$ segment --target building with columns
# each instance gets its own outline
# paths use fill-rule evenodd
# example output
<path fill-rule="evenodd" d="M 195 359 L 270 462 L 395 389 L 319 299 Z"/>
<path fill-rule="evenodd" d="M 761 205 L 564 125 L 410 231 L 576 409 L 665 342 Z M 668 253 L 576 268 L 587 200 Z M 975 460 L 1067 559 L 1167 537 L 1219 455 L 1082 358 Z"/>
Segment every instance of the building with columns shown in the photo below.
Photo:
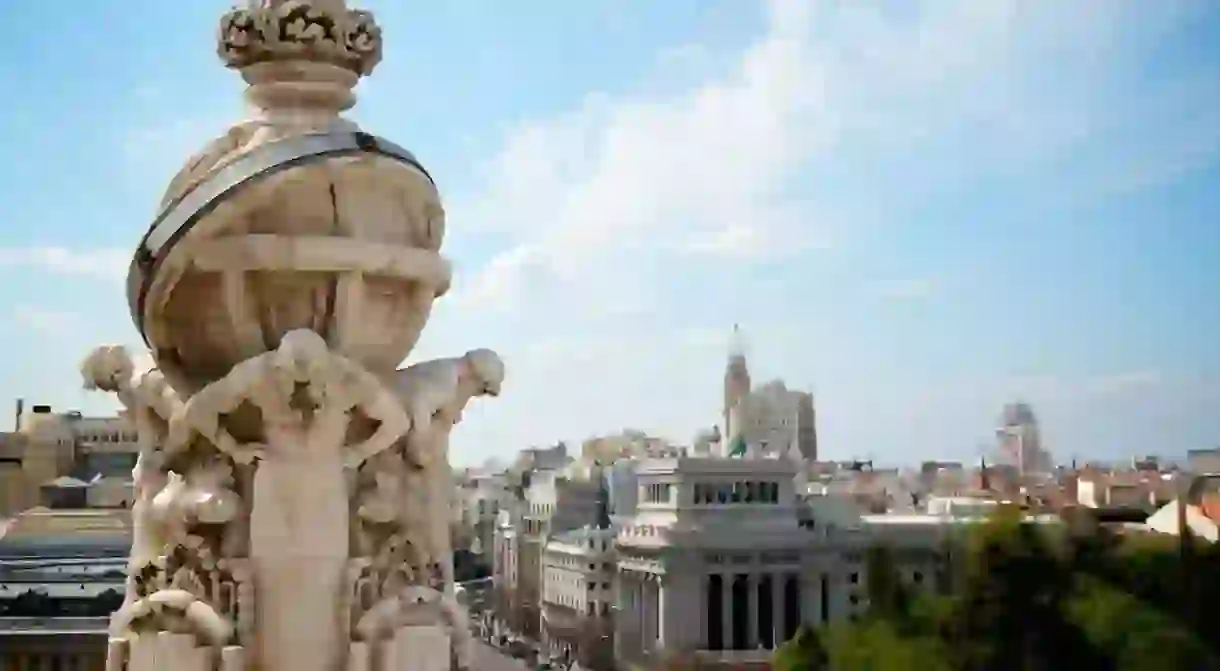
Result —
<path fill-rule="evenodd" d="M 617 654 L 622 659 L 653 658 L 661 654 L 696 655 L 703 663 L 764 661 L 776 645 L 791 636 L 803 621 L 822 621 L 854 611 L 848 595 L 860 584 L 857 544 L 851 536 L 835 539 L 835 545 L 816 542 L 817 532 L 802 525 L 793 482 L 797 469 L 790 459 L 675 458 L 643 461 L 637 467 L 640 495 L 637 514 L 618 533 L 619 600 Z"/>
<path fill-rule="evenodd" d="M 797 466 L 791 459 L 777 457 L 735 459 L 696 457 L 644 460 L 635 464 L 639 492 L 636 513 L 622 522 L 617 537 L 618 595 L 615 642 L 617 658 L 651 666 L 663 658 L 692 658 L 709 667 L 767 663 L 774 648 L 792 636 L 802 623 L 821 624 L 859 616 L 867 607 L 864 554 L 871 545 L 882 542 L 894 549 L 900 572 L 910 584 L 932 587 L 944 559 L 941 555 L 946 535 L 959 527 L 951 517 L 927 515 L 861 515 L 848 501 L 835 497 L 801 497 L 794 488 Z"/>

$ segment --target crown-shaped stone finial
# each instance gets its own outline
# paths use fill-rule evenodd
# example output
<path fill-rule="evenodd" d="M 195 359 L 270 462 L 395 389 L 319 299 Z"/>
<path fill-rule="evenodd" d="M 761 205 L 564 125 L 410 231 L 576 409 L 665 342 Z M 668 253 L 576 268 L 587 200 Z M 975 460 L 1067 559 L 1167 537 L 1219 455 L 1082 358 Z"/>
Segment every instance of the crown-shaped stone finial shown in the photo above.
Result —
<path fill-rule="evenodd" d="M 302 113 L 332 115 L 352 106 L 355 100 L 352 90 L 362 76 L 369 75 L 382 58 L 382 36 L 371 12 L 348 9 L 344 0 L 250 0 L 249 6 L 232 9 L 221 18 L 218 39 L 218 55 L 227 67 L 238 70 L 249 85 L 245 97 L 266 115 L 284 111 L 299 118 Z"/>
<path fill-rule="evenodd" d="M 221 18 L 217 52 L 227 67 L 239 69 L 271 61 L 310 61 L 330 64 L 350 70 L 359 76 L 368 75 L 380 61 L 382 52 L 381 32 L 371 12 L 347 9 L 344 0 L 252 0 L 248 7 L 233 8 Z"/>

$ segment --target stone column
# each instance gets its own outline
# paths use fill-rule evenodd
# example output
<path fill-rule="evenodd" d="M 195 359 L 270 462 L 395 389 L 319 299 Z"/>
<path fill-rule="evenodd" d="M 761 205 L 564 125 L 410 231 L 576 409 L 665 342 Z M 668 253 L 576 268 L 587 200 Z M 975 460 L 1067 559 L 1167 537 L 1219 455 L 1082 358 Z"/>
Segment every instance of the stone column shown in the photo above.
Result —
<path fill-rule="evenodd" d="M 659 630 L 659 617 L 657 599 L 658 595 L 657 590 L 657 577 L 653 574 L 649 573 L 647 578 L 646 585 L 645 596 L 648 606 L 649 618 L 645 638 L 648 650 L 652 651 L 656 649 L 657 641 L 657 634 Z"/>
<path fill-rule="evenodd" d="M 666 576 L 658 576 L 655 583 L 657 603 L 657 622 L 656 639 L 655 644 L 658 649 L 664 649 L 670 643 L 670 639 L 674 632 L 671 631 L 666 622 L 667 614 L 666 610 L 667 590 L 672 587 L 672 581 Z"/>
<path fill-rule="evenodd" d="M 747 574 L 746 584 L 747 588 L 747 610 L 746 647 L 751 650 L 757 647 L 759 639 L 758 635 L 759 625 L 758 576 L 757 572 Z"/>
<path fill-rule="evenodd" d="M 794 626 L 798 627 L 805 622 L 813 625 L 818 622 L 817 611 L 814 606 L 817 602 L 813 599 L 819 598 L 814 583 L 819 582 L 815 576 L 802 569 L 796 575 L 800 592 L 798 600 L 799 610 L 799 617 Z"/>
<path fill-rule="evenodd" d="M 709 646 L 708 613 L 709 609 L 710 575 L 706 571 L 702 571 L 699 576 L 699 585 L 696 603 L 698 618 L 696 626 L 696 643 L 698 648 L 706 650 Z"/>
<path fill-rule="evenodd" d="M 734 602 L 732 597 L 733 573 L 726 571 L 721 574 L 722 586 L 721 594 L 722 604 L 721 621 L 722 619 L 722 648 L 726 650 L 732 649 L 733 634 L 732 627 L 733 622 L 732 613 Z"/>
<path fill-rule="evenodd" d="M 640 613 L 639 626 L 639 645 L 641 651 L 646 651 L 650 649 L 648 641 L 651 628 L 651 618 L 650 613 L 651 605 L 649 597 L 646 574 L 637 572 L 637 584 L 636 589 L 638 608 Z"/>
<path fill-rule="evenodd" d="M 819 587 L 817 592 L 819 601 L 819 611 L 823 620 L 829 622 L 833 620 L 837 612 L 835 601 L 835 574 L 827 570 L 823 570 L 818 576 L 818 581 Z M 822 602 L 826 605 L 825 610 L 820 610 Z"/>
<path fill-rule="evenodd" d="M 772 604 L 772 625 L 774 646 L 778 648 L 785 640 L 784 603 L 784 573 L 781 571 L 771 572 Z"/>

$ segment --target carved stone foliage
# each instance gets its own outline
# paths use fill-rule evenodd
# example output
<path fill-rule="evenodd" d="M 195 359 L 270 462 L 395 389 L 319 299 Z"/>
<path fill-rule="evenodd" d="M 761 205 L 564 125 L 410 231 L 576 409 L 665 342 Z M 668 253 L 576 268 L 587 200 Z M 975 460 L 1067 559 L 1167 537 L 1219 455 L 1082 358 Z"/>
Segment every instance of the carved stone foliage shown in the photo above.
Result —
<path fill-rule="evenodd" d="M 369 75 L 382 58 L 382 38 L 380 29 L 370 12 L 355 10 L 338 13 L 307 0 L 287 0 L 279 2 L 265 2 L 262 7 L 234 9 L 222 16 L 218 40 L 218 54 L 227 67 L 241 68 L 257 63 L 275 60 L 304 59 L 329 63 L 349 69 L 360 75 Z"/>

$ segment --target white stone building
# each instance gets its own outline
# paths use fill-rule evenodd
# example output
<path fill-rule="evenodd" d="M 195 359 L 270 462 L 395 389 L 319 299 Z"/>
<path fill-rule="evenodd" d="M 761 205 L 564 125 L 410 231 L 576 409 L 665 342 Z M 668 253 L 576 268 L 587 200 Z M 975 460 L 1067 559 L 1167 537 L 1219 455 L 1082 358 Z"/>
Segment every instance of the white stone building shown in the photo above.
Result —
<path fill-rule="evenodd" d="M 640 501 L 636 512 L 617 533 L 619 604 L 616 620 L 616 654 L 620 659 L 637 660 L 662 656 L 694 657 L 707 665 L 762 662 L 803 623 L 820 624 L 861 615 L 867 607 L 864 553 L 876 543 L 890 547 L 901 573 L 911 585 L 938 586 L 944 573 L 944 549 L 947 538 L 981 519 L 978 507 L 939 505 L 930 513 L 863 515 L 851 498 L 840 496 L 798 497 L 794 490 L 795 464 L 787 458 L 686 458 L 645 460 L 636 465 Z"/>
<path fill-rule="evenodd" d="M 576 660 L 588 668 L 609 668 L 613 663 L 613 609 L 616 604 L 615 580 L 617 575 L 616 540 L 617 528 L 610 518 L 610 494 L 604 474 L 599 468 L 595 474 L 599 487 L 594 515 L 588 523 L 578 528 L 552 534 L 546 543 L 543 554 L 542 632 L 543 642 L 552 655 Z"/>
<path fill-rule="evenodd" d="M 502 504 L 493 539 L 495 556 L 493 571 L 502 596 L 513 602 L 502 604 L 509 625 L 515 630 L 530 636 L 541 636 L 541 605 L 543 598 L 543 557 L 545 546 L 551 535 L 580 528 L 595 516 L 599 488 L 598 479 L 591 478 L 588 469 L 572 467 L 570 462 L 561 469 L 526 470 L 522 475 L 522 484 L 515 500 Z M 511 510 L 505 515 L 506 506 Z"/>

